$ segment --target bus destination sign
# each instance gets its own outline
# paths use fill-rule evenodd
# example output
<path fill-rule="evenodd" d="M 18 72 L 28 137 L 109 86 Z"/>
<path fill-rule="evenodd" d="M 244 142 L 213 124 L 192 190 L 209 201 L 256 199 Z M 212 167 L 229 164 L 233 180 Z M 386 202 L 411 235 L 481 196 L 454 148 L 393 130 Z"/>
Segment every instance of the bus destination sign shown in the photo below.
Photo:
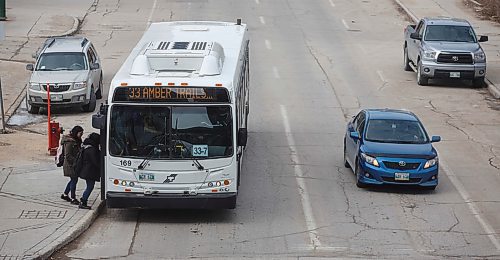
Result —
<path fill-rule="evenodd" d="M 118 87 L 115 91 L 113 98 L 113 102 L 160 102 L 195 103 L 229 103 L 229 97 L 228 92 L 225 88 L 207 87 L 178 87 L 156 86 L 129 86 L 125 87 Z"/>

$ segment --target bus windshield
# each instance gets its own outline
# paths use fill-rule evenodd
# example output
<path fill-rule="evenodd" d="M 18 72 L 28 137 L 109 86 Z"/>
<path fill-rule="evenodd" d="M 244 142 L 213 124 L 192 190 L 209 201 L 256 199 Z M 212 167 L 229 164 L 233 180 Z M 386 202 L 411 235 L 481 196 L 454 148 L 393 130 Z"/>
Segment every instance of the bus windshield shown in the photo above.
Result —
<path fill-rule="evenodd" d="M 109 153 L 114 156 L 159 159 L 198 159 L 228 157 L 233 155 L 233 143 L 231 110 L 229 106 L 136 106 L 114 105 L 111 112 L 110 134 Z"/>

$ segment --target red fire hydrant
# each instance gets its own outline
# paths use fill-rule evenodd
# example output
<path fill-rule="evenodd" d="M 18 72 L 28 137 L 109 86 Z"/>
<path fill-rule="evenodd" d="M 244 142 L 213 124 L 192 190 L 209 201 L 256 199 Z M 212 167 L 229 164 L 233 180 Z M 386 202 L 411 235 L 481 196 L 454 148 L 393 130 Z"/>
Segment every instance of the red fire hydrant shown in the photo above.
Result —
<path fill-rule="evenodd" d="M 49 146 L 48 150 L 50 155 L 55 156 L 57 152 L 57 149 L 59 145 L 60 137 L 64 130 L 63 129 L 58 122 L 52 121 L 53 122 L 49 122 Z"/>

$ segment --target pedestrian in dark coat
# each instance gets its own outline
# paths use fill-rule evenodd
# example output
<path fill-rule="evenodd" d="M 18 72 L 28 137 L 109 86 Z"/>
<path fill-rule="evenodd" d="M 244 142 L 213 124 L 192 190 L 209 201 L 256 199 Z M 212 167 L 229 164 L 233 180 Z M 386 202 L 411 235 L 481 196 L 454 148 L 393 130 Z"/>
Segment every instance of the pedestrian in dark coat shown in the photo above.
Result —
<path fill-rule="evenodd" d="M 88 199 L 90 195 L 94 188 L 96 181 L 100 181 L 100 151 L 99 147 L 100 141 L 100 135 L 96 133 L 91 133 L 88 138 L 87 137 L 83 143 L 83 148 L 82 159 L 83 161 L 82 166 L 78 173 L 79 177 L 86 181 L 86 188 L 80 200 L 79 208 L 85 209 L 89 209 L 92 207 L 88 206 Z"/>
<path fill-rule="evenodd" d="M 68 135 L 63 136 L 61 141 L 61 145 L 63 145 L 64 156 L 63 171 L 65 177 L 70 177 L 70 180 L 66 186 L 64 193 L 60 196 L 64 200 L 69 201 L 73 204 L 77 205 L 80 203 L 76 198 L 76 188 L 78 180 L 78 175 L 75 173 L 74 168 L 75 161 L 81 146 L 82 142 L 81 138 L 83 134 L 83 128 L 80 126 L 75 126 Z M 71 191 L 71 197 L 67 196 Z"/>

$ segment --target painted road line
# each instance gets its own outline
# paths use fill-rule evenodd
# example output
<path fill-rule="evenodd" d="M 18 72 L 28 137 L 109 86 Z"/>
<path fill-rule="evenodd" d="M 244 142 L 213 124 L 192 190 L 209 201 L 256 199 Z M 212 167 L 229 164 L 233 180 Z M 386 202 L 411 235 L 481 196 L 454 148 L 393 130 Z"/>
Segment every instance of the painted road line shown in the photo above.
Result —
<path fill-rule="evenodd" d="M 271 42 L 270 41 L 266 39 L 265 42 L 266 48 L 269 50 L 273 49 L 272 48 Z"/>
<path fill-rule="evenodd" d="M 318 237 L 317 231 L 318 227 L 315 220 L 312 209 L 312 206 L 304 179 L 304 175 L 300 165 L 301 165 L 296 148 L 295 141 L 292 134 L 287 112 L 285 106 L 280 105 L 281 112 L 286 135 L 291 154 L 291 159 L 294 165 L 295 178 L 298 186 L 299 192 L 301 198 L 301 202 L 304 215 L 311 245 L 312 249 L 315 249 L 321 247 L 321 243 Z"/>
<path fill-rule="evenodd" d="M 342 19 L 342 22 L 344 26 L 347 30 L 350 30 L 350 28 L 347 23 L 345 19 Z"/>
<path fill-rule="evenodd" d="M 259 16 L 259 21 L 260 19 L 261 24 L 265 25 L 266 24 L 265 20 L 263 16 Z"/>
<path fill-rule="evenodd" d="M 153 15 L 157 5 L 157 0 L 154 0 L 152 8 L 147 21 L 147 26 L 146 30 L 149 27 L 152 21 Z"/>
<path fill-rule="evenodd" d="M 381 70 L 377 70 L 377 73 L 382 82 L 385 82 L 383 83 L 387 82 L 384 76 L 382 71 Z"/>
<path fill-rule="evenodd" d="M 276 79 L 280 79 L 281 78 L 278 70 L 277 67 L 273 66 L 273 73 Z"/>
<path fill-rule="evenodd" d="M 460 195 L 467 205 L 472 214 L 477 220 L 480 224 L 490 240 L 499 252 L 500 250 L 500 243 L 496 236 L 496 232 L 488 221 L 482 215 L 478 207 L 471 197 L 469 193 L 465 188 L 465 187 L 451 168 L 450 169 L 441 157 L 440 159 L 440 165 L 443 170 Z"/>

